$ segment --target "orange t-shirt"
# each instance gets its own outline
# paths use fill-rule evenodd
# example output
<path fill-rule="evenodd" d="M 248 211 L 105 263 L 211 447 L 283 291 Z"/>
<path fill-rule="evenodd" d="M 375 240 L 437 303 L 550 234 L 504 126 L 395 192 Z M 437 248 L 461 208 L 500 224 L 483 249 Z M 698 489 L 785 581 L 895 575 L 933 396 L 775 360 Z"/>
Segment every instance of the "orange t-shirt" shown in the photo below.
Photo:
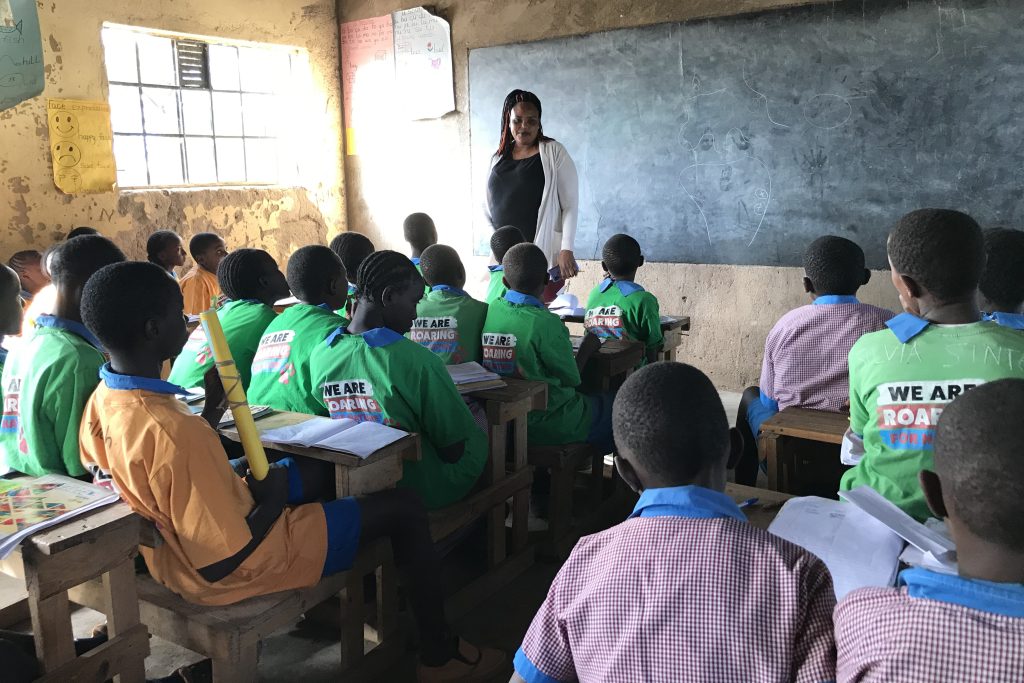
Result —
<path fill-rule="evenodd" d="M 210 308 L 211 298 L 221 296 L 221 291 L 216 275 L 205 270 L 196 265 L 180 279 L 179 283 L 184 300 L 184 314 L 189 315 L 196 315 Z"/>
<path fill-rule="evenodd" d="M 255 503 L 247 486 L 232 470 L 216 433 L 201 416 L 194 415 L 171 394 L 141 389 L 112 389 L 102 381 L 86 405 L 80 428 L 81 460 L 88 470 L 92 464 L 109 473 L 124 501 L 138 514 L 156 523 L 165 543 L 154 549 L 140 548 L 154 578 L 189 601 L 206 605 L 226 605 L 254 596 L 315 585 L 321 577 L 327 553 L 327 531 L 325 513 L 319 503 L 286 508 L 259 545 L 234 572 L 214 584 L 206 581 L 196 571 L 238 553 L 252 539 L 246 520 Z"/>

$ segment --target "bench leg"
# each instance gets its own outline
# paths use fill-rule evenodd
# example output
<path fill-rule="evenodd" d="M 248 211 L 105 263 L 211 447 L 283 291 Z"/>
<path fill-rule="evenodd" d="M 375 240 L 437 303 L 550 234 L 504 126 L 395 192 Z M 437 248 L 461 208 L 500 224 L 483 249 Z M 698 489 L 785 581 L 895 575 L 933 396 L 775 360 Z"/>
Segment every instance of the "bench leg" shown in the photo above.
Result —
<path fill-rule="evenodd" d="M 212 658 L 213 683 L 250 683 L 257 680 L 258 652 L 258 643 L 253 643 L 240 647 L 236 657 L 229 656 Z"/>
<path fill-rule="evenodd" d="M 772 434 L 762 434 L 761 439 L 762 451 L 767 463 L 767 480 L 768 488 L 772 490 L 779 491 L 784 490 L 782 484 L 779 464 L 778 443 L 779 439 L 778 435 Z"/>
<path fill-rule="evenodd" d="M 380 559 L 380 563 L 375 572 L 377 580 L 376 592 L 377 606 L 378 629 L 381 643 L 395 637 L 399 630 L 398 587 L 398 575 L 391 551 L 388 547 Z"/>
<path fill-rule="evenodd" d="M 594 453 L 591 457 L 591 471 L 589 485 L 589 494 L 592 511 L 596 511 L 602 503 L 604 484 L 604 455 L 600 453 L 595 449 Z"/>
<path fill-rule="evenodd" d="M 355 666 L 362 658 L 364 654 L 364 631 L 365 615 L 363 573 L 354 567 L 349 571 L 344 592 L 344 598 L 341 603 L 342 609 L 341 621 L 342 629 L 340 641 L 342 671 Z"/>
<path fill-rule="evenodd" d="M 139 624 L 139 607 L 136 590 L 134 560 L 127 560 L 102 576 L 102 581 L 106 607 L 106 612 L 109 640 L 113 641 L 119 636 Z M 119 683 L 145 683 L 145 670 L 144 657 L 123 663 L 121 673 L 114 679 Z"/>
<path fill-rule="evenodd" d="M 550 472 L 551 486 L 549 506 L 549 534 L 552 545 L 552 550 L 556 549 L 557 543 L 570 532 L 572 521 L 572 503 L 575 472 L 570 468 L 551 468 Z"/>
<path fill-rule="evenodd" d="M 490 509 L 486 515 L 487 553 L 488 568 L 493 568 L 501 564 L 506 555 L 505 506 L 503 502 Z M 505 475 L 507 444 L 507 425 L 491 425 L 490 432 L 489 455 L 487 481 L 488 485 L 493 485 L 504 479 Z"/>
<path fill-rule="evenodd" d="M 528 523 L 530 490 L 526 489 L 516 493 L 513 497 L 513 508 L 512 547 L 515 554 L 525 549 L 528 543 Z M 527 466 L 527 418 L 523 416 L 514 420 L 512 424 L 513 434 L 514 468 L 517 472 Z"/>

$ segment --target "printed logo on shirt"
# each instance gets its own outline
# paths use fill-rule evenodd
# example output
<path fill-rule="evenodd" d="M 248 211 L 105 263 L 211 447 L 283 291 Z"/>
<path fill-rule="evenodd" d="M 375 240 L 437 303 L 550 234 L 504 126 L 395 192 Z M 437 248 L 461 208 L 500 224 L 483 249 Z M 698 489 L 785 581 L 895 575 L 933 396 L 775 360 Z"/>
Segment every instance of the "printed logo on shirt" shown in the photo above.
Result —
<path fill-rule="evenodd" d="M 389 425 L 394 423 L 386 417 L 381 406 L 375 398 L 372 384 L 367 379 L 347 379 L 338 381 L 326 382 L 323 386 L 323 399 L 328 409 L 331 419 L 341 419 L 346 418 L 358 421 L 371 421 Z"/>
<path fill-rule="evenodd" d="M 586 313 L 584 323 L 586 330 L 598 337 L 604 339 L 612 338 L 621 340 L 625 335 L 622 310 L 619 306 L 602 306 L 589 309 Z"/>
<path fill-rule="evenodd" d="M 19 431 L 19 418 L 20 414 L 19 405 L 22 382 L 22 378 L 11 378 L 7 385 L 3 387 L 4 401 L 2 418 L 0 418 L 0 434 L 17 434 Z"/>
<path fill-rule="evenodd" d="M 290 361 L 291 344 L 295 337 L 295 332 L 291 330 L 285 330 L 265 334 L 261 339 L 253 361 L 252 374 L 271 373 L 278 375 L 278 382 L 282 384 L 288 384 L 295 373 L 294 365 Z"/>
<path fill-rule="evenodd" d="M 452 355 L 452 362 L 461 362 L 461 351 L 457 326 L 457 319 L 451 315 L 442 317 L 420 317 L 415 319 L 410 334 L 410 339 L 427 348 L 435 354 Z"/>
<path fill-rule="evenodd" d="M 514 375 L 516 367 L 516 352 L 517 340 L 515 335 L 498 333 L 483 333 L 482 338 L 482 354 L 483 366 L 492 372 L 502 375 Z"/>
<path fill-rule="evenodd" d="M 183 352 L 190 352 L 195 354 L 195 361 L 199 366 L 204 364 L 213 357 L 212 350 L 207 340 L 204 328 L 200 325 L 192 332 L 183 348 Z"/>
<path fill-rule="evenodd" d="M 877 413 L 878 426 L 882 443 L 888 448 L 894 450 L 932 450 L 936 425 L 945 405 L 961 395 L 986 382 L 980 379 L 964 379 L 962 380 L 899 382 L 886 383 L 878 386 Z"/>

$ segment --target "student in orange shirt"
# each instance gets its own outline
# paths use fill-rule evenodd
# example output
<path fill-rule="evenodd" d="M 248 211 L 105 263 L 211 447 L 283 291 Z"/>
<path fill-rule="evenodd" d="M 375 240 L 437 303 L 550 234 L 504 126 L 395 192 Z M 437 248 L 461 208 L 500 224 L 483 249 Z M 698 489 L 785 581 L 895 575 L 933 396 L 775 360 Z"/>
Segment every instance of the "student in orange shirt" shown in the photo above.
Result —
<path fill-rule="evenodd" d="M 424 506 L 413 491 L 397 489 L 355 498 L 315 502 L 331 484 L 306 469 L 304 460 L 288 458 L 274 464 L 264 481 L 236 476 L 212 425 L 219 423 L 223 390 L 212 373 L 207 382 L 207 407 L 203 416 L 195 416 L 174 396 L 183 389 L 159 379 L 162 362 L 180 351 L 187 337 L 180 291 L 162 269 L 152 264 L 135 262 L 102 269 L 89 280 L 82 295 L 82 319 L 108 349 L 111 361 L 101 369 L 101 382 L 85 409 L 80 436 L 83 463 L 98 476 L 108 476 L 127 504 L 158 526 L 165 543 L 154 549 L 141 549 L 153 577 L 190 601 L 219 606 L 270 592 L 313 586 L 324 576 L 349 569 L 360 544 L 384 537 L 391 539 L 396 563 L 407 580 L 411 605 L 420 633 L 419 681 L 485 680 L 505 663 L 501 652 L 474 647 L 456 636 L 445 621 L 438 555 L 433 547 Z"/>
<path fill-rule="evenodd" d="M 184 313 L 191 316 L 196 315 L 210 308 L 212 298 L 222 296 L 217 277 L 217 269 L 221 260 L 228 254 L 224 241 L 214 233 L 199 233 L 189 241 L 189 251 L 195 262 L 194 267 L 180 279 L 179 283 L 184 301 Z"/>

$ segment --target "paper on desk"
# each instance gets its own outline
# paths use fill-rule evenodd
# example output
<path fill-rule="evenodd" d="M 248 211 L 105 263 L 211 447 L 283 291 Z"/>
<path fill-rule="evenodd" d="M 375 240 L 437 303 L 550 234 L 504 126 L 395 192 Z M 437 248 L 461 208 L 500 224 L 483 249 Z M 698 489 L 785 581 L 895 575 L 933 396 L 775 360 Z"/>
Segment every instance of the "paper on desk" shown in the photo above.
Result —
<path fill-rule="evenodd" d="M 678 322 L 678 318 L 671 316 L 661 315 L 659 320 L 661 324 L 670 324 Z"/>
<path fill-rule="evenodd" d="M 455 364 L 446 366 L 447 369 L 454 383 L 458 385 L 476 382 L 500 379 L 500 375 L 487 370 L 479 364 L 475 362 L 466 362 L 468 363 Z"/>
<path fill-rule="evenodd" d="M 581 316 L 585 315 L 585 309 L 581 307 L 577 296 L 570 293 L 562 293 L 553 300 L 547 307 L 551 312 L 561 316 Z"/>
<path fill-rule="evenodd" d="M 320 417 L 315 417 L 298 424 L 264 431 L 260 434 L 263 440 L 282 444 L 316 448 L 348 453 L 365 458 L 380 449 L 406 436 L 406 432 L 374 422 L 357 422 L 348 418 L 336 420 Z"/>
<path fill-rule="evenodd" d="M 899 564 L 898 559 L 905 542 L 883 524 L 855 506 L 819 497 L 802 497 L 788 500 L 769 527 L 769 532 L 799 545 L 819 557 L 828 567 L 833 579 L 837 601 L 854 589 L 869 586 L 885 587 L 894 585 Z"/>
<path fill-rule="evenodd" d="M 299 299 L 294 296 L 290 296 L 283 299 L 276 301 L 274 305 L 277 306 L 291 306 L 300 303 Z"/>
<path fill-rule="evenodd" d="M 856 506 L 879 521 L 908 542 L 923 552 L 929 553 L 939 561 L 952 560 L 955 556 L 955 545 L 952 540 L 916 521 L 869 486 L 860 486 L 851 490 L 839 492 L 840 497 Z"/>

